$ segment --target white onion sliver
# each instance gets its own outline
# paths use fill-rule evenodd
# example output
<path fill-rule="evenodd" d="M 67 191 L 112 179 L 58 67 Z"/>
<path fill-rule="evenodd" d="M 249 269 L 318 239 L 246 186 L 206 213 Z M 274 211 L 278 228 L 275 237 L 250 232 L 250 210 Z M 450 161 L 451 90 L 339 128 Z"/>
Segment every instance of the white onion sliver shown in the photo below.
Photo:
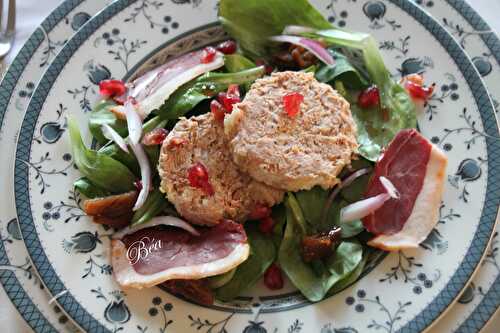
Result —
<path fill-rule="evenodd" d="M 281 35 L 279 36 L 275 36 L 268 38 L 272 41 L 277 42 L 283 42 L 298 45 L 303 47 L 315 55 L 318 59 L 322 61 L 328 65 L 334 65 L 335 61 L 331 55 L 321 44 L 316 41 L 302 37 L 286 35 Z"/>
<path fill-rule="evenodd" d="M 104 124 L 101 128 L 103 135 L 108 139 L 116 143 L 121 149 L 127 153 L 129 152 L 127 145 L 125 141 L 112 127 L 107 124 Z"/>
<path fill-rule="evenodd" d="M 282 33 L 282 35 L 300 35 L 304 33 L 312 33 L 316 31 L 316 29 L 310 27 L 295 25 L 289 25 L 285 27 Z"/>
<path fill-rule="evenodd" d="M 132 144 L 138 144 L 141 138 L 142 134 L 142 120 L 140 116 L 135 107 L 129 99 L 125 104 L 124 107 L 127 121 L 127 125 L 129 134 L 129 139 Z"/>
<path fill-rule="evenodd" d="M 342 208 L 340 215 L 340 221 L 341 223 L 354 221 L 362 218 L 370 214 L 382 206 L 387 200 L 391 199 L 391 196 L 387 193 L 383 193 L 354 203 Z"/>
<path fill-rule="evenodd" d="M 183 220 L 176 217 L 170 216 L 158 216 L 153 218 L 149 221 L 145 223 L 135 226 L 130 226 L 123 229 L 119 231 L 112 235 L 112 239 L 121 239 L 127 235 L 143 229 L 160 225 L 164 225 L 177 227 L 183 229 L 192 234 L 196 236 L 200 236 L 199 232 L 192 226 L 188 223 Z"/>
<path fill-rule="evenodd" d="M 391 197 L 395 199 L 399 199 L 400 196 L 398 191 L 395 187 L 390 180 L 383 176 L 382 175 L 379 179 L 382 184 L 387 192 Z"/>
<path fill-rule="evenodd" d="M 136 157 L 140 167 L 141 175 L 142 188 L 139 194 L 136 202 L 133 208 L 134 212 L 135 211 L 142 207 L 146 200 L 149 194 L 151 187 L 151 170 L 148 158 L 146 153 L 142 145 L 138 143 L 134 143 L 130 142 L 130 146 L 132 149 Z"/>

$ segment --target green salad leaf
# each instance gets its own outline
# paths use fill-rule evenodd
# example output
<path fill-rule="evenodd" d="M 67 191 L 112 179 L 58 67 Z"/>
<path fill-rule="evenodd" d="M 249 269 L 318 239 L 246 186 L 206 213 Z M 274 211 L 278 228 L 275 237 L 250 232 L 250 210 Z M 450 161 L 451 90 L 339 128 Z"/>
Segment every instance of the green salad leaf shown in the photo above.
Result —
<path fill-rule="evenodd" d="M 88 178 L 84 177 L 80 178 L 74 182 L 74 187 L 78 192 L 82 194 L 86 197 L 90 199 L 101 197 L 104 197 L 110 195 L 110 192 L 102 189 L 92 183 Z"/>
<path fill-rule="evenodd" d="M 368 83 L 364 76 L 353 66 L 346 56 L 336 50 L 330 49 L 329 51 L 335 60 L 335 65 L 330 65 L 322 64 L 316 72 L 315 76 L 318 81 L 333 84 L 337 81 L 341 81 L 345 87 L 352 89 L 361 89 L 367 86 Z"/>
<path fill-rule="evenodd" d="M 135 179 L 134 175 L 125 165 L 114 159 L 100 152 L 87 148 L 83 142 L 77 122 L 72 118 L 68 116 L 68 125 L 71 141 L 72 150 L 75 163 L 81 173 L 91 182 L 97 186 L 112 193 L 122 193 L 134 189 L 133 183 Z"/>
<path fill-rule="evenodd" d="M 361 260 L 355 268 L 350 274 L 348 274 L 341 279 L 329 290 L 328 294 L 331 295 L 335 294 L 349 286 L 353 283 L 360 277 L 363 272 L 364 268 L 365 268 L 368 257 L 367 255 L 363 255 Z"/>
<path fill-rule="evenodd" d="M 254 59 L 267 56 L 269 45 L 268 37 L 281 34 L 286 25 L 299 25 L 311 27 L 319 29 L 327 29 L 331 27 L 330 23 L 306 0 L 295 0 L 291 1 L 275 0 L 221 0 L 219 3 L 219 18 L 226 32 L 238 41 L 241 48 Z"/>
<path fill-rule="evenodd" d="M 218 93 L 226 90 L 230 84 L 236 84 L 240 85 L 253 82 L 258 78 L 264 75 L 265 71 L 263 66 L 262 66 L 234 73 L 229 73 L 209 72 L 186 84 L 175 91 L 171 96 L 160 108 L 158 114 L 161 119 L 176 119 L 184 115 L 192 109 L 198 104 L 204 100 L 209 99 Z"/>
<path fill-rule="evenodd" d="M 149 195 L 144 205 L 135 212 L 132 218 L 131 224 L 132 226 L 139 225 L 145 223 L 162 212 L 172 206 L 166 199 L 164 194 L 156 187 Z"/>
<path fill-rule="evenodd" d="M 227 70 L 231 73 L 239 72 L 257 67 L 255 63 L 246 57 L 241 54 L 235 53 L 236 54 L 225 55 L 224 58 L 224 64 Z"/>
<path fill-rule="evenodd" d="M 276 257 L 276 250 L 273 243 L 272 238 L 262 234 L 258 229 L 256 223 L 244 225 L 245 227 L 250 247 L 250 254 L 248 259 L 238 266 L 232 278 L 225 284 L 216 290 L 216 298 L 223 301 L 229 301 L 241 294 L 241 292 L 254 285 L 265 272 L 269 266 L 273 263 Z"/>
<path fill-rule="evenodd" d="M 89 129 L 94 138 L 96 139 L 99 144 L 106 144 L 109 140 L 105 138 L 102 132 L 101 127 L 105 124 L 109 125 L 114 129 L 123 137 L 128 134 L 127 123 L 125 120 L 121 120 L 116 117 L 109 109 L 117 104 L 108 100 L 102 100 L 96 104 L 90 114 L 89 119 Z"/>
<path fill-rule="evenodd" d="M 332 286 L 353 272 L 363 257 L 363 247 L 356 241 L 344 241 L 338 246 L 334 252 L 325 262 L 319 261 L 309 264 L 305 263 L 302 258 L 300 251 L 302 238 L 307 235 L 311 234 L 301 209 L 299 203 L 293 194 L 289 193 L 285 203 L 287 211 L 287 220 L 285 232 L 281 245 L 278 258 L 281 267 L 291 281 L 302 293 L 307 299 L 314 302 L 323 299 Z"/>
<path fill-rule="evenodd" d="M 358 127 L 358 133 L 359 153 L 368 160 L 375 161 L 379 158 L 381 151 L 392 139 L 399 130 L 406 128 L 416 128 L 416 118 L 415 105 L 405 89 L 398 83 L 393 80 L 385 65 L 374 38 L 368 34 L 348 31 L 333 28 L 304 34 L 308 37 L 321 40 L 326 43 L 336 47 L 344 47 L 361 51 L 365 68 L 372 83 L 378 87 L 380 96 L 380 109 L 368 110 L 361 109 L 355 105 L 351 105 L 351 110 Z"/>

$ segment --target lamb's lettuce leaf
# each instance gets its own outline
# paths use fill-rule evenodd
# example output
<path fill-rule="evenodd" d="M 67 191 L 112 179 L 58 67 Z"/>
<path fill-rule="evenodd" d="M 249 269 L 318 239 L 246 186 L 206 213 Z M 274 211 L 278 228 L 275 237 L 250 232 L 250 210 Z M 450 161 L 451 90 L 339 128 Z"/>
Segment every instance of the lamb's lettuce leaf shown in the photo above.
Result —
<path fill-rule="evenodd" d="M 316 79 L 321 82 L 335 84 L 335 81 L 340 81 L 346 87 L 352 89 L 361 89 L 367 86 L 368 82 L 364 76 L 348 59 L 345 55 L 333 49 L 329 49 L 330 52 L 335 60 L 335 64 L 331 65 L 321 64 L 315 74 Z"/>
<path fill-rule="evenodd" d="M 219 18 L 226 32 L 238 41 L 241 48 L 254 59 L 267 56 L 269 48 L 277 45 L 268 43 L 268 37 L 281 34 L 285 26 L 290 25 L 298 25 L 311 27 L 319 29 L 327 29 L 331 27 L 330 23 L 306 0 L 295 0 L 291 1 L 277 0 L 221 0 L 219 3 Z"/>
<path fill-rule="evenodd" d="M 83 142 L 77 122 L 72 117 L 68 117 L 68 124 L 74 161 L 80 172 L 94 184 L 103 189 L 112 193 L 122 193 L 134 189 L 133 183 L 135 179 L 134 175 L 125 165 L 114 159 L 100 152 L 87 148 Z"/>
<path fill-rule="evenodd" d="M 74 182 L 74 188 L 81 194 L 90 199 L 101 197 L 104 197 L 110 195 L 110 192 L 102 189 L 91 182 L 88 178 L 84 177 L 80 178 Z"/>
<path fill-rule="evenodd" d="M 261 66 L 234 73 L 229 73 L 209 72 L 201 76 L 194 80 L 187 83 L 175 91 L 165 103 L 159 109 L 158 114 L 161 119 L 176 119 L 184 115 L 201 102 L 211 98 L 218 93 L 226 90 L 230 84 L 238 84 L 238 85 L 250 83 L 254 81 L 258 78 L 264 75 L 265 71 L 263 66 Z"/>
<path fill-rule="evenodd" d="M 216 290 L 216 298 L 223 301 L 228 301 L 239 295 L 243 291 L 254 285 L 265 272 L 269 266 L 273 263 L 276 257 L 276 250 L 272 238 L 261 233 L 257 228 L 255 223 L 251 224 L 247 224 L 245 227 L 250 248 L 250 254 L 248 259 L 237 267 L 236 271 L 230 281 Z"/>
<path fill-rule="evenodd" d="M 166 199 L 164 194 L 157 188 L 150 193 L 143 206 L 134 213 L 131 223 L 133 226 L 145 223 L 162 212 L 171 207 L 171 205 Z"/>
<path fill-rule="evenodd" d="M 309 264 L 303 261 L 300 251 L 302 238 L 312 233 L 298 202 L 293 193 L 289 193 L 285 203 L 287 211 L 287 222 L 284 236 L 279 251 L 278 259 L 281 267 L 296 288 L 298 288 L 307 299 L 314 302 L 321 300 L 335 284 L 350 275 L 356 268 L 363 257 L 363 248 L 356 240 L 342 241 L 331 256 L 324 261 L 320 261 Z"/>
<path fill-rule="evenodd" d="M 128 133 L 127 124 L 125 120 L 118 119 L 109 109 L 117 104 L 112 101 L 106 100 L 102 100 L 96 104 L 90 114 L 89 119 L 89 129 L 94 138 L 96 139 L 99 144 L 106 144 L 109 140 L 103 136 L 101 127 L 106 124 L 112 127 L 119 134 L 124 138 Z"/>

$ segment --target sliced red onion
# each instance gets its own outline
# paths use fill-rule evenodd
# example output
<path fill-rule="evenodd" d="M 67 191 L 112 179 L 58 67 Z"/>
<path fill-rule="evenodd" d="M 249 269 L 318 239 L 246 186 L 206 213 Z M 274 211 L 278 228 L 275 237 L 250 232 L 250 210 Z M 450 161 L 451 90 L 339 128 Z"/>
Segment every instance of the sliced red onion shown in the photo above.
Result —
<path fill-rule="evenodd" d="M 221 52 L 217 52 L 214 60 L 208 63 L 201 63 L 202 51 L 197 51 L 184 56 L 178 60 L 174 60 L 175 63 L 169 63 L 161 70 L 156 70 L 154 75 L 150 74 L 142 80 L 138 81 L 132 90 L 132 97 L 137 96 L 136 98 L 140 106 L 141 112 L 146 116 L 154 110 L 160 108 L 173 92 L 186 83 L 207 72 L 212 71 L 224 66 L 224 56 Z"/>
<path fill-rule="evenodd" d="M 282 35 L 300 35 L 306 33 L 313 33 L 318 30 L 310 27 L 301 26 L 297 25 L 289 25 L 285 27 L 282 33 Z"/>
<path fill-rule="evenodd" d="M 147 222 L 139 225 L 133 226 L 129 226 L 119 231 L 112 235 L 112 239 L 121 239 L 125 236 L 146 228 L 162 225 L 172 226 L 180 228 L 185 230 L 195 236 L 200 236 L 199 232 L 192 226 L 188 223 L 183 220 L 176 217 L 170 216 L 158 216 L 153 218 Z"/>
<path fill-rule="evenodd" d="M 105 137 L 110 140 L 117 144 L 121 149 L 127 153 L 129 152 L 127 145 L 125 141 L 112 127 L 107 124 L 104 124 L 101 128 L 102 132 L 104 136 Z"/>
<path fill-rule="evenodd" d="M 129 135 L 129 139 L 132 144 L 138 144 L 141 138 L 142 134 L 142 121 L 141 117 L 137 111 L 131 100 L 129 100 L 124 104 L 124 109 L 126 116 Z"/>
<path fill-rule="evenodd" d="M 318 42 L 311 39 L 301 37 L 297 36 L 285 35 L 281 35 L 279 36 L 275 36 L 268 38 L 272 41 L 289 43 L 301 46 L 309 51 L 313 54 L 319 59 L 323 62 L 328 65 L 334 65 L 335 61 L 331 55 L 326 48 Z"/>
<path fill-rule="evenodd" d="M 382 207 L 385 202 L 390 199 L 398 199 L 399 195 L 397 190 L 394 186 L 388 179 L 384 177 L 380 177 L 379 179 L 387 192 L 359 201 L 342 208 L 340 215 L 340 221 L 341 223 L 353 221 L 360 219 L 372 213 L 381 207 Z"/>
<path fill-rule="evenodd" d="M 328 198 L 327 202 L 326 202 L 324 207 L 323 210 L 322 218 L 324 223 L 326 223 L 327 214 L 332 205 L 334 200 L 340 191 L 344 188 L 350 185 L 353 181 L 362 176 L 371 172 L 371 168 L 364 168 L 356 171 L 343 180 L 341 183 L 337 184 L 337 185 Z"/>
<path fill-rule="evenodd" d="M 136 157 L 140 167 L 142 187 L 140 191 L 136 202 L 133 208 L 134 212 L 143 206 L 148 196 L 151 189 L 151 180 L 152 176 L 148 157 L 143 147 L 140 143 L 134 143 L 130 141 L 130 146 Z"/>

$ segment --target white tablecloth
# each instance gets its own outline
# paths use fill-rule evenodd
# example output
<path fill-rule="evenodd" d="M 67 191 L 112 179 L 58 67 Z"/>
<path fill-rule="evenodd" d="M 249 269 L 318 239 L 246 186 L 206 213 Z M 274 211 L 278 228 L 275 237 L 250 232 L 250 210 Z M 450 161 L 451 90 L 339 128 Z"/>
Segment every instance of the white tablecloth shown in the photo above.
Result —
<path fill-rule="evenodd" d="M 13 49 L 7 57 L 7 63 L 11 63 L 17 52 L 33 31 L 41 22 L 62 0 L 17 0 L 17 18 L 16 41 Z M 13 333 L 32 332 L 17 311 L 13 306 L 2 288 L 0 288 L 0 327 L 3 332 Z M 469 0 L 472 7 L 478 11 L 481 15 L 489 24 L 493 28 L 497 31 L 500 31 L 500 21 L 499 17 L 500 9 L 500 0 Z M 500 329 L 500 314 L 498 313 L 483 331 L 483 333 L 498 333 Z"/>

